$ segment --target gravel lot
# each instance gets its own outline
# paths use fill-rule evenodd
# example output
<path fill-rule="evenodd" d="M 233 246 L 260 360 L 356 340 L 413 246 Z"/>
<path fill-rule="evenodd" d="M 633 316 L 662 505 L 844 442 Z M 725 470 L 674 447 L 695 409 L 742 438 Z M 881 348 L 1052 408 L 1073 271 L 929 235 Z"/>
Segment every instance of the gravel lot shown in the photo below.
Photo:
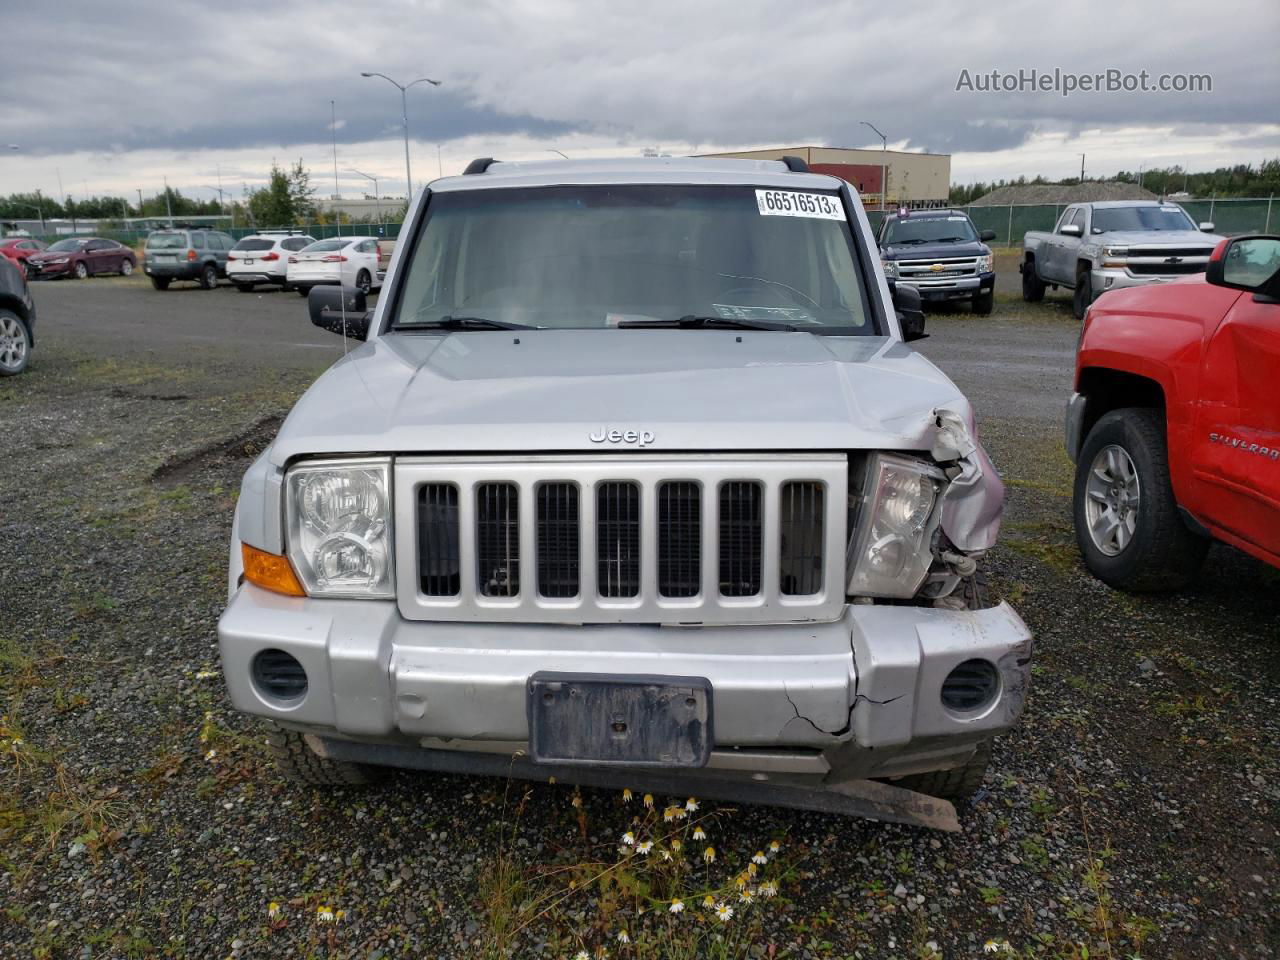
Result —
<path fill-rule="evenodd" d="M 38 344 L 28 374 L 0 384 L 5 443 L 0 472 L 0 957 L 446 957 L 511 955 L 561 957 L 604 945 L 639 892 L 622 884 L 569 891 L 567 879 L 616 860 L 616 842 L 637 812 L 617 795 L 555 785 L 511 786 L 496 780 L 399 775 L 373 792 L 307 791 L 275 779 L 253 723 L 231 711 L 221 688 L 214 627 L 224 598 L 227 535 L 240 474 L 301 390 L 343 350 L 340 340 L 308 326 L 303 302 L 293 294 L 177 289 L 158 294 L 138 278 L 38 284 Z M 984 440 L 1010 486 L 1003 542 L 990 558 L 994 592 L 1016 605 L 1037 636 L 1034 688 L 1022 726 L 998 742 L 993 770 L 956 836 L 787 810 L 705 806 L 699 814 L 722 856 L 707 873 L 728 876 L 773 838 L 783 845 L 763 871 L 781 882 L 779 897 L 739 906 L 717 950 L 769 957 L 971 958 L 994 939 L 1020 957 L 1275 957 L 1280 940 L 1279 775 L 1280 576 L 1228 547 L 1213 547 L 1200 586 L 1178 597 L 1118 595 L 1086 576 L 1077 557 L 1069 521 L 1070 466 L 1061 450 L 1060 417 L 1078 328 L 1061 296 L 1029 308 L 1002 287 L 994 317 L 972 318 L 965 306 L 930 316 L 931 338 L 919 345 L 974 398 Z M 710 914 L 691 904 L 685 915 L 657 914 L 631 925 L 637 943 L 608 946 L 617 957 L 674 956 L 655 937 L 711 928 Z M 550 888 L 564 899 L 528 903 Z"/>

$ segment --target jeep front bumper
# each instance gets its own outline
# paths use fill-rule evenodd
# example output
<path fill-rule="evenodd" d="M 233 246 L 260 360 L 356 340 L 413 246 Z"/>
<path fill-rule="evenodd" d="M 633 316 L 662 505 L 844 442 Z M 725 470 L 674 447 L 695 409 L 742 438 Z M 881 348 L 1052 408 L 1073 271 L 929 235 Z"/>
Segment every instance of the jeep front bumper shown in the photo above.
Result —
<path fill-rule="evenodd" d="M 972 612 L 893 605 L 847 605 L 840 620 L 826 623 L 698 627 L 425 622 L 404 620 L 393 601 L 288 598 L 247 584 L 237 590 L 218 625 L 225 680 L 236 708 L 321 737 L 433 749 L 508 754 L 525 749 L 528 739 L 526 683 L 537 672 L 705 677 L 714 692 L 714 745 L 707 770 L 681 770 L 681 776 L 718 770 L 812 782 L 905 774 L 962 765 L 979 742 L 1011 727 L 1020 715 L 1028 687 L 1032 637 L 1008 605 Z M 963 713 L 947 708 L 940 697 L 944 680 L 962 661 L 985 660 L 996 667 L 998 678 L 988 702 Z M 268 649 L 294 656 L 306 674 L 306 693 L 285 701 L 273 696 L 254 678 L 254 659 Z"/>

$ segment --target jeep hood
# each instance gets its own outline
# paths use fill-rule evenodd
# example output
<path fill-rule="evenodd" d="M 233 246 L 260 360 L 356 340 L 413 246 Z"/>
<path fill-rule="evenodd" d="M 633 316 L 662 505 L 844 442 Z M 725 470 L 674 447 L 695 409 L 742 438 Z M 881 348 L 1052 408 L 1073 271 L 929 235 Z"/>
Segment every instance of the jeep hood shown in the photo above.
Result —
<path fill-rule="evenodd" d="M 968 405 L 952 382 L 913 349 L 887 338 L 827 338 L 804 333 L 647 330 L 542 330 L 383 336 L 355 350 L 320 377 L 289 414 L 273 446 L 272 462 L 282 466 L 294 457 L 338 453 L 570 452 L 635 451 L 636 444 L 590 441 L 600 430 L 644 431 L 653 436 L 647 452 L 887 448 L 928 449 L 933 441 L 921 433 L 940 405 L 967 415 Z"/>
<path fill-rule="evenodd" d="M 975 436 L 971 407 L 952 382 L 924 357 L 899 341 L 881 337 L 823 337 L 805 333 L 605 329 L 465 332 L 446 335 L 397 334 L 379 337 L 338 361 L 312 385 L 289 414 L 267 456 L 279 468 L 300 457 L 360 454 L 638 453 L 887 449 L 931 452 L 936 460 L 951 463 L 952 480 L 943 508 L 943 527 L 960 550 L 984 550 L 995 542 L 1004 489 Z"/>

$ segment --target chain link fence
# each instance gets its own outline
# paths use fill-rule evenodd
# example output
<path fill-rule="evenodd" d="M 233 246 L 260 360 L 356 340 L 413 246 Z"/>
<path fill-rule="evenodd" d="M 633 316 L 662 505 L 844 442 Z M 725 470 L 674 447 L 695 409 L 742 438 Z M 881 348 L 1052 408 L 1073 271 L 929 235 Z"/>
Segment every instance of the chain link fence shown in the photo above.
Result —
<path fill-rule="evenodd" d="M 1270 197 L 1196 200 L 1179 201 L 1195 222 L 1214 222 L 1216 233 L 1231 236 L 1252 233 L 1280 232 L 1280 204 Z M 1007 246 L 1020 245 L 1026 231 L 1051 231 L 1067 204 L 1043 204 L 1039 205 L 963 205 L 979 231 L 992 230 L 997 234 L 993 244 Z M 266 229 L 293 229 L 319 239 L 341 236 L 375 236 L 388 240 L 397 238 L 402 226 L 398 221 L 379 224 L 313 224 L 305 227 L 279 228 L 237 227 L 223 230 L 238 239 Z M 78 235 L 92 235 L 113 239 L 134 247 L 141 247 L 150 230 L 101 230 L 96 232 L 80 231 Z M 879 211 L 866 211 L 873 230 L 877 232 L 885 214 Z M 61 239 L 68 235 L 49 235 L 43 239 Z"/>

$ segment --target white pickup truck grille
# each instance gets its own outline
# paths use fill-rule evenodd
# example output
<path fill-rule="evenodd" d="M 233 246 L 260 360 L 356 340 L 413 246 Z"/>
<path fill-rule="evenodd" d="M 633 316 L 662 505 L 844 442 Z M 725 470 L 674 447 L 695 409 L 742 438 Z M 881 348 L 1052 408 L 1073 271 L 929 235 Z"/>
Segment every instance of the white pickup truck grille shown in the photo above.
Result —
<path fill-rule="evenodd" d="M 746 459 L 730 456 L 636 457 L 399 459 L 396 464 L 396 552 L 400 610 L 409 619 L 538 622 L 734 623 L 830 620 L 838 618 L 844 601 L 847 458 L 842 455 L 775 456 Z"/>

